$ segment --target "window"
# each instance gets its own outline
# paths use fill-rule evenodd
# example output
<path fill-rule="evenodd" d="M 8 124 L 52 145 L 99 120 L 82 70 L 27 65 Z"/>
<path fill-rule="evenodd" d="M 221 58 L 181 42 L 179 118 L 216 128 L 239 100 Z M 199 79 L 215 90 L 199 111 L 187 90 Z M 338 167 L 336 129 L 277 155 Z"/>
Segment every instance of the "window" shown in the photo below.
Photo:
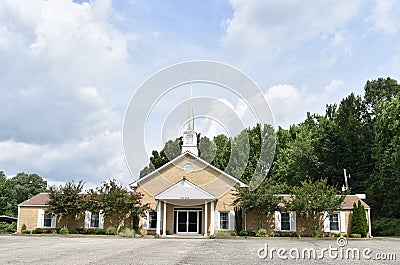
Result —
<path fill-rule="evenodd" d="M 281 230 L 284 231 L 288 231 L 292 230 L 290 228 L 290 216 L 289 212 L 282 212 L 281 215 Z"/>
<path fill-rule="evenodd" d="M 90 227 L 94 228 L 98 228 L 99 227 L 100 213 L 99 211 L 93 211 L 91 214 Z"/>
<path fill-rule="evenodd" d="M 156 229 L 157 223 L 157 212 L 155 211 L 150 211 L 149 214 L 149 229 Z"/>
<path fill-rule="evenodd" d="M 52 223 L 53 215 L 51 214 L 45 214 L 44 216 L 43 227 L 50 228 L 52 227 Z"/>
<path fill-rule="evenodd" d="M 229 213 L 227 212 L 220 212 L 220 229 L 229 229 Z"/>
<path fill-rule="evenodd" d="M 333 213 L 330 217 L 329 219 L 330 221 L 330 230 L 333 231 L 339 231 L 339 213 L 335 212 L 337 213 Z"/>

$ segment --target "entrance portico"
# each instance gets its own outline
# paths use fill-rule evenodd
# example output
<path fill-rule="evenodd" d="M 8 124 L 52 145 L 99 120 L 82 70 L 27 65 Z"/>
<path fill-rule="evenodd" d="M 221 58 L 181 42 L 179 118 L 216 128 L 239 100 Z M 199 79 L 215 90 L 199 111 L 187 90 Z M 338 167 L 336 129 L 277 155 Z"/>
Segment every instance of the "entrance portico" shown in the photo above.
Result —
<path fill-rule="evenodd" d="M 214 235 L 214 203 L 218 198 L 183 177 L 183 179 L 174 185 L 154 197 L 157 202 L 157 213 L 156 234 L 158 235 L 167 236 L 167 223 L 169 224 L 170 232 L 177 235 L 199 235 L 210 236 Z M 211 219 L 207 219 L 209 215 Z"/>

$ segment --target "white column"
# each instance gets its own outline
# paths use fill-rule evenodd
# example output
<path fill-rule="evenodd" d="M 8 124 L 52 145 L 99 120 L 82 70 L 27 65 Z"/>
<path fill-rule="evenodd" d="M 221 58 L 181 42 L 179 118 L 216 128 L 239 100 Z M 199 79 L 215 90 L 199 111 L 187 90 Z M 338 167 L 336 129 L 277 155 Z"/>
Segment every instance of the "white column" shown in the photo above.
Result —
<path fill-rule="evenodd" d="M 204 236 L 207 236 L 208 232 L 207 229 L 208 231 L 208 226 L 207 221 L 208 223 L 207 217 L 208 213 L 207 209 L 208 205 L 207 201 L 205 201 L 204 214 Z"/>
<path fill-rule="evenodd" d="M 166 224 L 167 208 L 167 204 L 165 200 L 164 202 L 164 206 L 163 210 L 164 208 L 163 215 L 163 236 L 166 236 Z"/>
<path fill-rule="evenodd" d="M 372 235 L 371 226 L 371 222 L 370 209 L 368 209 L 368 221 L 369 233 L 368 233 L 370 238 L 374 237 Z"/>
<path fill-rule="evenodd" d="M 211 201 L 210 214 L 211 217 L 210 220 L 211 218 L 210 223 L 211 221 L 210 226 L 210 236 L 213 236 L 214 234 L 214 214 L 215 216 L 214 209 L 214 201 Z"/>
<path fill-rule="evenodd" d="M 156 234 L 159 235 L 160 235 L 160 227 L 161 211 L 161 201 L 158 201 L 157 208 L 157 215 L 156 230 Z"/>

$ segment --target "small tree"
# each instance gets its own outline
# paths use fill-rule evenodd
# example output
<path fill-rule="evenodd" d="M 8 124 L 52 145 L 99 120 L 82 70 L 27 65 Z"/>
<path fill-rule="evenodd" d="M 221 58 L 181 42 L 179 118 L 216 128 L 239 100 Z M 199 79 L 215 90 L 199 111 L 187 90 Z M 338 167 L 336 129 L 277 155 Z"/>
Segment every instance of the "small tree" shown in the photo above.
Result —
<path fill-rule="evenodd" d="M 309 224 L 313 230 L 321 230 L 324 221 L 321 217 L 321 213 L 325 211 L 330 215 L 338 208 L 345 198 L 345 195 L 338 196 L 336 188 L 332 186 L 327 185 L 327 179 L 321 179 L 321 180 L 314 182 L 307 180 L 301 182 L 301 186 L 296 186 L 292 188 L 291 201 L 286 202 L 285 208 L 289 210 L 298 211 L 300 216 L 309 217 Z"/>
<path fill-rule="evenodd" d="M 364 206 L 362 205 L 361 201 L 358 201 L 358 206 L 355 202 L 353 205 L 353 212 L 351 224 L 351 234 L 359 234 L 363 237 L 366 237 L 368 233 L 368 223 L 366 215 Z"/>
<path fill-rule="evenodd" d="M 237 206 L 236 205 L 234 209 L 235 213 L 235 228 L 237 235 L 242 231 L 243 223 L 243 211 L 241 207 Z"/>
<path fill-rule="evenodd" d="M 144 214 L 144 210 L 148 208 L 148 205 L 142 205 L 141 200 L 143 196 L 142 194 L 134 192 L 130 192 L 124 187 L 116 182 L 116 180 L 110 180 L 107 182 L 103 182 L 103 184 L 95 189 L 91 189 L 88 191 L 88 195 L 85 199 L 85 209 L 90 211 L 101 210 L 104 212 L 104 216 L 108 217 L 112 226 L 116 228 L 118 233 L 123 224 L 124 219 L 130 214 L 134 219 Z"/>
<path fill-rule="evenodd" d="M 50 199 L 48 203 L 49 207 L 48 212 L 56 214 L 61 216 L 64 220 L 64 227 L 68 227 L 67 222 L 68 217 L 75 217 L 75 215 L 82 212 L 82 202 L 83 202 L 81 194 L 84 184 L 83 180 L 80 180 L 76 185 L 74 181 L 68 182 L 63 186 L 61 184 L 59 187 L 51 186 L 49 190 L 49 197 Z"/>
<path fill-rule="evenodd" d="M 236 193 L 234 193 L 235 199 L 233 204 L 239 206 L 248 211 L 252 211 L 256 215 L 258 223 L 257 228 L 258 229 L 264 228 L 265 219 L 268 213 L 272 213 L 278 208 L 278 204 L 282 201 L 281 197 L 275 195 L 286 191 L 287 187 L 286 184 L 278 183 L 275 181 L 270 179 L 266 179 L 257 189 L 251 191 L 247 188 L 240 188 L 236 190 Z"/>

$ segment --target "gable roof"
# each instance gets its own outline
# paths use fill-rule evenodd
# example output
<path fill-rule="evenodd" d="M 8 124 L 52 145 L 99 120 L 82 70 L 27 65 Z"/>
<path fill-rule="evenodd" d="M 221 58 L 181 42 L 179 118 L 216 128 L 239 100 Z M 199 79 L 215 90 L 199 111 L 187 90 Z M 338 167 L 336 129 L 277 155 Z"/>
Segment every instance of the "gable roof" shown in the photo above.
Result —
<path fill-rule="evenodd" d="M 340 206 L 341 209 L 353 209 L 353 204 L 356 203 L 357 205 L 358 201 L 361 201 L 361 203 L 364 207 L 366 209 L 370 209 L 370 206 L 363 201 L 359 196 L 355 195 L 347 195 L 346 194 L 345 199 Z"/>
<path fill-rule="evenodd" d="M 214 200 L 218 198 L 185 178 L 183 179 L 167 189 L 153 197 L 158 200 L 172 200 L 185 199 Z"/>
<path fill-rule="evenodd" d="M 47 206 L 47 202 L 49 201 L 49 194 L 47 193 L 41 193 L 37 194 L 31 198 L 19 204 L 19 206 Z"/>
<path fill-rule="evenodd" d="M 247 187 L 249 186 L 234 177 L 217 168 L 199 157 L 188 151 L 186 151 L 180 155 L 162 166 L 159 168 L 151 172 L 145 176 L 134 182 L 129 185 L 136 188 L 138 184 L 139 184 L 145 180 L 150 178 L 158 174 L 155 174 L 166 168 L 170 165 L 173 164 L 184 157 L 186 155 L 190 156 L 194 159 L 195 159 L 209 167 L 221 174 L 229 179 L 233 180 L 241 186 L 239 187 Z"/>

